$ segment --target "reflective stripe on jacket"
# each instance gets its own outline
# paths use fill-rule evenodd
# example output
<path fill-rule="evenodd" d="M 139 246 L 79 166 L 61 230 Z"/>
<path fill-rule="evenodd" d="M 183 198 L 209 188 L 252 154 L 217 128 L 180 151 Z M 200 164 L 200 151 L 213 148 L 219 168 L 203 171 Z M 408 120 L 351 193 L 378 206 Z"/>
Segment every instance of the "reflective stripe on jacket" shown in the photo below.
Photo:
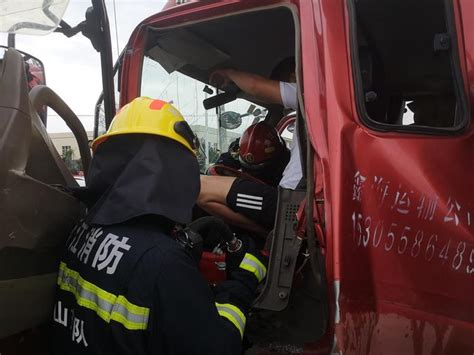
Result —
<path fill-rule="evenodd" d="M 219 285 L 219 292 L 213 293 L 201 276 L 191 255 L 172 238 L 160 231 L 161 227 L 150 218 L 141 217 L 115 226 L 91 226 L 81 223 L 75 228 L 69 237 L 60 263 L 57 284 L 57 298 L 54 311 L 54 331 L 52 339 L 55 354 L 224 354 L 241 354 L 241 343 L 246 321 L 246 313 L 254 295 L 240 281 L 230 280 Z"/>

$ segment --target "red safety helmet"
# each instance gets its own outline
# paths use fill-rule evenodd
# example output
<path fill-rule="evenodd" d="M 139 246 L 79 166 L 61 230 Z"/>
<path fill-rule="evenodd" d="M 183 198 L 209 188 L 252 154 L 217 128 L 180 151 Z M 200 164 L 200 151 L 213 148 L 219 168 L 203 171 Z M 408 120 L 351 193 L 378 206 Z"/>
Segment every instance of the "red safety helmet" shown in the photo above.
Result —
<path fill-rule="evenodd" d="M 286 149 L 285 143 L 275 128 L 264 122 L 259 122 L 248 127 L 241 137 L 239 144 L 239 159 L 243 168 L 250 170 L 259 170 L 263 168 L 276 160 Z"/>

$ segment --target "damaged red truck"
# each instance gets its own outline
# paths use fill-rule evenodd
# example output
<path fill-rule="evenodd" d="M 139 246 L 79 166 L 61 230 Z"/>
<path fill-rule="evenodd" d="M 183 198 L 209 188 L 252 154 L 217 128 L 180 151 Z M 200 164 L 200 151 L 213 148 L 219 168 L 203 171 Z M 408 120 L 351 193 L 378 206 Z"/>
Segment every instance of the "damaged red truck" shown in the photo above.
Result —
<path fill-rule="evenodd" d="M 158 96 L 166 92 L 158 81 L 179 71 L 179 79 L 205 86 L 211 72 L 217 68 L 230 67 L 267 76 L 280 61 L 293 55 L 296 59 L 299 108 L 295 118 L 299 122 L 306 189 L 281 192 L 270 255 L 269 275 L 248 321 L 247 330 L 252 346 L 247 353 L 365 354 L 471 354 L 474 350 L 474 148 L 471 106 L 474 102 L 474 3 L 469 0 L 348 0 L 236 1 L 170 1 L 161 12 L 146 19 L 135 29 L 117 65 L 116 80 L 120 107 L 139 95 Z M 248 100 L 268 111 L 269 120 L 277 124 L 282 112 L 237 93 L 237 98 L 219 92 L 208 107 L 222 106 L 210 116 L 219 119 L 224 111 L 240 100 L 240 107 Z M 218 272 L 215 257 L 208 251 L 202 263 L 203 272 L 212 284 Z M 96 119 L 96 134 L 104 131 L 112 118 Z M 218 119 L 219 140 L 224 144 L 229 133 Z M 52 300 L 46 291 L 41 303 L 45 309 L 52 309 Z M 1 279 L 0 284 L 12 286 L 21 276 Z M 72 211 L 63 219 L 76 220 L 81 212 Z M 46 320 L 40 318 L 25 323 L 31 328 Z M 19 248 L 10 241 L 0 244 L 1 248 Z M 0 235 L 6 239 L 11 231 L 4 227 Z M 12 335 L 5 327 L 1 337 Z M 47 185 L 39 175 L 31 177 Z M 195 94 L 208 103 L 205 94 Z M 68 222 L 57 228 L 67 229 Z M 44 233 L 48 227 L 33 232 Z"/>

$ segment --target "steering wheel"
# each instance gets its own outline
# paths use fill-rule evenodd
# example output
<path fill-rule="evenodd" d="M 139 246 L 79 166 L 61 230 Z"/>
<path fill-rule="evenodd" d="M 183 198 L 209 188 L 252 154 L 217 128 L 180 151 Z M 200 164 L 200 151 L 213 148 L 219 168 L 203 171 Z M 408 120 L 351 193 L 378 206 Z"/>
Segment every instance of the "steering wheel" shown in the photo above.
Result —
<path fill-rule="evenodd" d="M 80 120 L 64 101 L 51 89 L 49 87 L 42 85 L 37 85 L 32 88 L 29 94 L 30 101 L 38 113 L 42 110 L 43 106 L 51 107 L 65 122 L 72 132 L 77 141 L 83 168 L 85 175 L 87 176 L 89 166 L 91 158 L 91 154 L 88 142 L 88 136 Z"/>
<path fill-rule="evenodd" d="M 207 175 L 216 176 L 231 176 L 253 181 L 258 183 L 265 184 L 267 184 L 265 182 L 249 174 L 239 170 L 220 164 L 217 164 L 210 166 L 207 171 Z"/>

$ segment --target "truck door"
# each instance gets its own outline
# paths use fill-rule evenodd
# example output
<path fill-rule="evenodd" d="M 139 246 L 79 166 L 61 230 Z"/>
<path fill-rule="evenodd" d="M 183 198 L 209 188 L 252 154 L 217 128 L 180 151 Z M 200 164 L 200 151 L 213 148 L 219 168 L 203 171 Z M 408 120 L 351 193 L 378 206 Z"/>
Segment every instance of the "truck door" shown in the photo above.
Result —
<path fill-rule="evenodd" d="M 301 2 L 305 110 L 312 142 L 323 162 L 325 192 L 328 278 L 331 287 L 332 320 L 336 333 L 333 351 L 347 353 L 427 353 L 431 351 L 448 354 L 472 352 L 473 321 L 474 228 L 473 155 L 474 141 L 469 102 L 467 95 L 468 77 L 472 82 L 472 26 L 469 21 L 474 9 L 467 1 L 394 1 L 314 1 L 312 5 Z M 466 55 L 470 66 L 466 68 Z"/>

